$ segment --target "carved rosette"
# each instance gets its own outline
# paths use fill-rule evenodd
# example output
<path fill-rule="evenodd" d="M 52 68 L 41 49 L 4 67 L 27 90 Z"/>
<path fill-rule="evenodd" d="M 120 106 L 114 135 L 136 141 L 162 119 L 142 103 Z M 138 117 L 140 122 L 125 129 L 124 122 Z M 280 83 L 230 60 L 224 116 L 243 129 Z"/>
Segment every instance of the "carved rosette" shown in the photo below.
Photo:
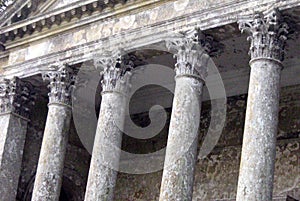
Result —
<path fill-rule="evenodd" d="M 175 52 L 174 57 L 178 59 L 175 67 L 176 76 L 192 76 L 197 77 L 203 81 L 205 81 L 207 74 L 207 67 L 210 57 L 209 55 L 215 56 L 222 51 L 223 46 L 219 45 L 217 48 L 217 42 L 213 40 L 211 36 L 204 35 L 198 28 L 193 30 L 182 33 L 177 37 L 166 41 L 166 44 L 168 49 Z"/>
<path fill-rule="evenodd" d="M 288 27 L 287 23 L 283 22 L 283 18 L 277 10 L 273 10 L 270 14 L 265 16 L 262 14 L 256 14 L 253 19 L 247 20 L 243 20 L 239 22 L 239 29 L 243 32 L 247 32 L 249 36 L 248 39 L 251 43 L 249 54 L 251 55 L 251 59 L 266 58 L 279 61 L 283 61 L 284 57 L 284 49 L 287 38 L 288 31 L 289 27 Z"/>
<path fill-rule="evenodd" d="M 121 53 L 117 53 L 112 56 L 113 57 L 108 57 L 100 58 L 96 63 L 97 68 L 101 68 L 102 82 L 101 80 L 102 88 L 102 93 L 113 92 L 118 92 L 126 95 L 130 87 L 130 79 L 132 75 L 131 71 L 134 67 L 134 63 L 129 57 L 125 56 L 121 56 Z"/>
<path fill-rule="evenodd" d="M 9 112 L 17 114 L 25 118 L 29 119 L 31 107 L 34 105 L 35 95 L 33 92 L 33 89 L 31 84 L 27 82 L 25 82 L 16 77 L 12 78 L 14 79 L 4 79 L 0 80 L 0 113 L 7 113 Z"/>
<path fill-rule="evenodd" d="M 49 98 L 49 104 L 62 104 L 66 105 L 71 106 L 72 92 L 74 90 L 74 86 L 76 78 L 75 73 L 74 75 L 74 70 L 69 67 L 68 65 L 64 64 L 63 66 L 59 67 L 53 67 L 48 71 L 42 74 L 43 79 L 44 81 L 48 81 L 50 82 L 48 86 L 50 90 L 48 94 Z"/>

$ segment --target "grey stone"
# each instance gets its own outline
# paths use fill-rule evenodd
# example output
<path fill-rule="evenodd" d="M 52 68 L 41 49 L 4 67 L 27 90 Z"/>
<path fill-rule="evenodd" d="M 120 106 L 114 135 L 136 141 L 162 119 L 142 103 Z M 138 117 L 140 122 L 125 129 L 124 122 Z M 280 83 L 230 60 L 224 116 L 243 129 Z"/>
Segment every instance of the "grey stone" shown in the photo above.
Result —
<path fill-rule="evenodd" d="M 282 68 L 281 60 L 283 60 L 283 50 L 287 34 L 286 25 L 282 22 L 278 12 L 274 11 L 269 16 L 256 15 L 253 21 L 246 24 L 241 23 L 241 29 L 250 32 L 251 45 L 250 49 L 251 59 L 250 63 L 251 69 L 248 96 L 242 151 L 237 194 L 237 201 L 272 201 L 275 162 L 276 148 L 276 139 L 278 123 L 279 102 L 280 80 L 280 76 Z"/>
<path fill-rule="evenodd" d="M 197 30 L 193 30 L 183 34 L 179 37 L 167 42 L 168 49 L 175 49 L 176 51 L 177 62 L 175 67 L 176 77 L 176 84 L 171 119 L 169 131 L 165 161 L 159 201 L 175 200 L 174 201 L 192 200 L 194 179 L 194 173 L 197 155 L 198 135 L 200 122 L 201 100 L 204 82 L 207 75 L 207 65 L 208 57 L 207 52 L 208 50 L 204 48 L 203 40 L 201 40 L 202 33 Z"/>
<path fill-rule="evenodd" d="M 55 68 L 43 74 L 43 78 L 50 81 L 49 87 L 50 89 L 49 97 L 48 112 L 41 150 L 37 170 L 32 197 L 32 201 L 39 201 L 43 200 L 52 201 L 58 201 L 59 199 L 62 182 L 64 163 L 70 125 L 71 115 L 71 97 L 74 78 L 73 74 L 68 67 L 65 65 L 61 67 Z"/>
<path fill-rule="evenodd" d="M 27 128 L 28 120 L 21 117 L 11 113 L 6 114 L 1 114 L 0 117 L 0 179 L 0 194 L 1 200 L 6 201 L 11 201 L 16 199 L 19 178 L 21 170 L 23 151 L 25 140 Z"/>
<path fill-rule="evenodd" d="M 126 103 L 127 99 L 126 94 L 129 88 L 129 81 L 131 73 L 126 71 L 127 68 L 119 54 L 101 59 L 98 63 L 103 69 L 102 76 L 103 74 L 102 85 L 103 90 L 102 93 L 102 100 L 94 144 L 86 191 L 85 201 L 112 201 L 114 196 L 114 189 L 116 184 L 117 174 L 119 164 L 122 138 L 122 133 L 124 124 Z M 117 68 L 117 64 L 121 64 L 121 68 Z"/>

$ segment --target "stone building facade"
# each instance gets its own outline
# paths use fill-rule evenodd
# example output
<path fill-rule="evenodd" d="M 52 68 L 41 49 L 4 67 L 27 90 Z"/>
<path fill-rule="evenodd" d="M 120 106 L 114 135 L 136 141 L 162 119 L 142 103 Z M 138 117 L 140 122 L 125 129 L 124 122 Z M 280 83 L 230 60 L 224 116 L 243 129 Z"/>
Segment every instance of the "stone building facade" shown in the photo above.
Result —
<path fill-rule="evenodd" d="M 299 56 L 300 4 L 299 0 L 145 0 L 90 0 L 86 1 L 68 0 L 17 0 L 0 15 L 0 200 L 7 201 L 84 201 L 106 200 L 131 201 L 190 201 L 234 201 L 300 201 L 300 61 Z"/>

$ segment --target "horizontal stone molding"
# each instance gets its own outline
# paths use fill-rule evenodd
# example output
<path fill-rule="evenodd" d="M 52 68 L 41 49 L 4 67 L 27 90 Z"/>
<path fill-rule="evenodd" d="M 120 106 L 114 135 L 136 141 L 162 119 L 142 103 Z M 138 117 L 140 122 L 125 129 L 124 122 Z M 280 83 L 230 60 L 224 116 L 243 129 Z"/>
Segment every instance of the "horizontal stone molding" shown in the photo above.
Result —
<path fill-rule="evenodd" d="M 268 10 L 270 6 L 275 6 L 282 10 L 292 7 L 300 6 L 300 0 L 288 0 L 290 1 L 278 2 L 274 5 L 275 2 L 271 1 L 266 2 L 249 2 L 245 1 L 238 3 L 230 3 L 209 9 L 196 11 L 192 13 L 188 14 L 191 20 L 186 21 L 187 15 L 177 16 L 175 20 L 161 21 L 145 26 L 141 29 L 141 27 L 130 29 L 121 34 L 115 34 L 108 37 L 99 38 L 99 40 L 88 42 L 66 49 L 52 53 L 46 53 L 38 57 L 30 59 L 26 59 L 22 62 L 5 67 L 3 74 L 8 77 L 13 74 L 17 74 L 21 77 L 25 77 L 38 74 L 40 70 L 45 70 L 47 66 L 55 64 L 58 60 L 63 62 L 68 60 L 68 63 L 73 64 L 92 59 L 94 54 L 100 54 L 105 50 L 110 49 L 113 47 L 130 51 L 144 46 L 157 44 L 174 35 L 174 30 L 179 31 L 185 31 L 199 26 L 204 31 L 208 29 L 236 22 L 241 15 L 247 15 L 252 14 L 254 10 L 260 12 Z M 77 26 L 80 26 L 94 22 L 97 19 L 78 22 L 76 26 L 66 27 L 63 26 L 58 30 L 43 34 L 39 34 L 32 38 L 27 38 L 22 41 L 14 41 L 13 43 L 7 44 L 7 48 L 15 47 L 23 44 L 32 42 L 61 32 Z M 160 49 L 167 50 L 163 47 L 159 46 Z"/>

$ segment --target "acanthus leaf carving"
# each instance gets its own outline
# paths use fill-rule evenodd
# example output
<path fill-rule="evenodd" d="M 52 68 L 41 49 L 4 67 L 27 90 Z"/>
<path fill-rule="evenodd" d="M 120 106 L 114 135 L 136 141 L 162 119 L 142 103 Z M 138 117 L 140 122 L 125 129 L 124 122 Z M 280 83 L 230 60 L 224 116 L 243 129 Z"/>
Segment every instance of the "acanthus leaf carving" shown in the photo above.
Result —
<path fill-rule="evenodd" d="M 45 81 L 49 81 L 48 89 L 49 87 L 50 91 L 48 94 L 49 98 L 49 104 L 55 103 L 68 105 L 69 106 L 71 105 L 72 93 L 74 89 L 75 86 L 76 76 L 73 69 L 72 69 L 66 64 L 65 64 L 61 66 L 52 66 L 49 71 L 44 72 L 42 75 L 43 80 Z"/>
<path fill-rule="evenodd" d="M 283 61 L 284 59 L 284 49 L 289 31 L 289 27 L 287 23 L 283 19 L 278 10 L 274 9 L 269 15 L 264 15 L 260 13 L 256 13 L 252 19 L 246 19 L 239 21 L 239 28 L 241 32 L 245 32 L 249 35 L 248 39 L 251 43 L 249 54 L 251 55 L 251 59 L 263 58 L 274 59 L 272 60 Z"/>
<path fill-rule="evenodd" d="M 189 31 L 179 33 L 179 36 L 173 38 L 166 41 L 166 45 L 169 50 L 174 52 L 174 57 L 177 58 L 177 62 L 175 66 L 175 71 L 177 76 L 193 76 L 197 77 L 203 81 L 205 81 L 207 76 L 208 70 L 207 68 L 210 56 L 218 56 L 223 50 L 224 46 L 214 40 L 212 36 L 203 34 L 199 29 L 194 29 Z"/>
<path fill-rule="evenodd" d="M 6 113 L 11 112 L 19 115 L 25 118 L 29 119 L 30 114 L 30 110 L 31 110 L 35 100 L 35 93 L 33 92 L 33 88 L 31 84 L 28 82 L 23 81 L 16 77 L 15 77 L 11 79 L 4 79 L 0 80 L 0 113 Z"/>
<path fill-rule="evenodd" d="M 101 83 L 102 85 L 102 93 L 113 92 L 118 92 L 123 94 L 127 93 L 130 87 L 130 79 L 132 75 L 131 69 L 132 70 L 135 66 L 135 64 L 132 57 L 128 55 L 122 55 L 120 51 L 112 52 L 111 56 L 103 57 L 99 58 L 95 63 L 96 67 L 100 68 L 102 77 Z"/>

